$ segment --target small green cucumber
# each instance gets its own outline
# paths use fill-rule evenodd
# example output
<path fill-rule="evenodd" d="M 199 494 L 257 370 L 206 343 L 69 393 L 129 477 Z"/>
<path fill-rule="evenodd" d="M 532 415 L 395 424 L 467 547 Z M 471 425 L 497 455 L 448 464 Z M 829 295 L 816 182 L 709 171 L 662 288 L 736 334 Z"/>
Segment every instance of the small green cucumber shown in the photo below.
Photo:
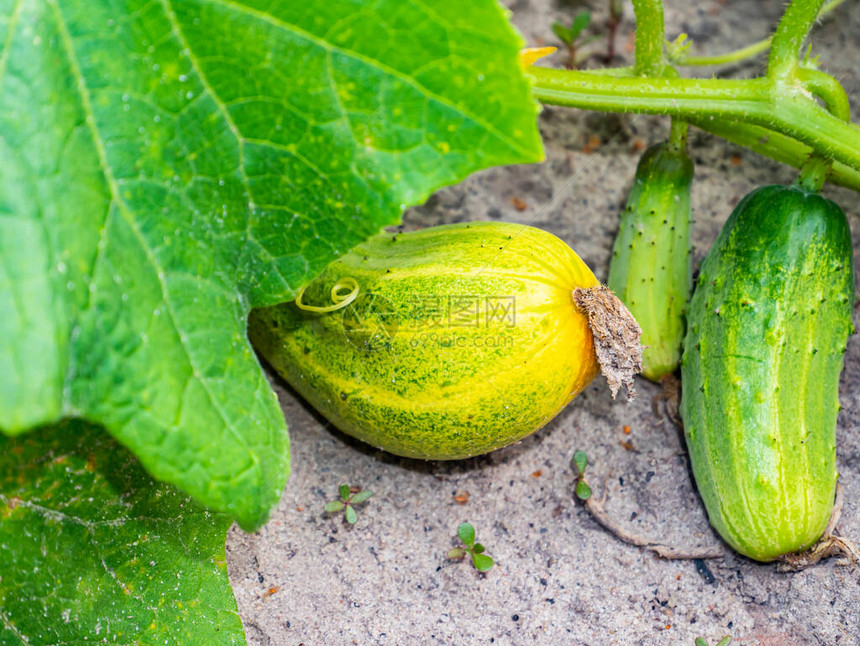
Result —
<path fill-rule="evenodd" d="M 248 332 L 257 350 L 288 383 L 338 428 L 366 442 L 398 455 L 429 459 L 455 459 L 481 454 L 516 441 L 546 424 L 597 376 L 599 367 L 587 314 L 574 300 L 574 290 L 599 287 L 593 273 L 565 243 L 545 231 L 517 224 L 485 222 L 434 227 L 413 233 L 377 235 L 334 262 L 302 292 L 300 301 L 254 311 Z M 311 305 L 356 298 L 344 307 Z"/>
<path fill-rule="evenodd" d="M 797 186 L 766 186 L 753 191 L 737 205 L 703 263 L 691 304 L 682 365 L 682 415 L 694 476 L 712 525 L 736 551 L 762 562 L 809 548 L 821 537 L 831 515 L 837 478 L 835 446 L 839 379 L 848 336 L 852 331 L 854 292 L 851 237 L 845 213 L 835 203 Z"/>
<path fill-rule="evenodd" d="M 675 370 L 679 364 L 685 328 L 685 317 L 692 289 L 692 273 L 689 232 L 691 215 L 690 195 L 694 166 L 683 145 L 666 142 L 650 147 L 641 157 L 615 242 L 607 284 L 630 310 L 642 328 L 643 358 L 643 376 L 654 381 Z"/>

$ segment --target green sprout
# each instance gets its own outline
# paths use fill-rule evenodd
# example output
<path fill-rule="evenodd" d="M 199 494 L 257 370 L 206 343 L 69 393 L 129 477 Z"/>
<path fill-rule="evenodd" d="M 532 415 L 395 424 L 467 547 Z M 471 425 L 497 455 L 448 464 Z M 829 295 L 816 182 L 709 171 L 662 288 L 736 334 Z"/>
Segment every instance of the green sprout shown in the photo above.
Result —
<path fill-rule="evenodd" d="M 816 70 L 820 69 L 820 55 L 813 56 L 812 51 L 812 46 L 810 43 L 804 56 L 799 62 L 799 66 L 805 69 L 809 69 Z"/>
<path fill-rule="evenodd" d="M 732 637 L 729 635 L 725 635 L 715 646 L 729 646 L 732 641 Z M 695 641 L 695 646 L 708 646 L 708 642 L 702 637 L 698 637 Z"/>
<path fill-rule="evenodd" d="M 463 543 L 465 547 L 457 547 L 452 549 L 447 552 L 447 558 L 452 559 L 459 559 L 469 554 L 475 569 L 481 572 L 487 572 L 493 567 L 494 563 L 493 559 L 484 553 L 485 547 L 480 543 L 475 543 L 475 529 L 470 523 L 464 522 L 459 525 L 457 532 L 458 536 Z"/>
<path fill-rule="evenodd" d="M 687 33 L 681 33 L 672 41 L 666 41 L 667 52 L 667 56 L 670 63 L 675 64 L 683 64 L 685 60 L 689 57 L 689 51 L 692 45 L 692 41 L 688 39 Z"/>
<path fill-rule="evenodd" d="M 325 505 L 325 511 L 331 513 L 336 513 L 344 510 L 344 519 L 349 523 L 354 525 L 357 521 L 358 517 L 353 505 L 363 503 L 369 499 L 374 493 L 369 490 L 360 490 L 352 492 L 350 486 L 346 484 L 341 484 L 339 488 L 340 500 L 331 501 Z"/>
<path fill-rule="evenodd" d="M 551 27 L 556 36 L 566 45 L 571 45 L 590 24 L 591 16 L 589 11 L 583 10 L 576 15 L 569 27 L 559 22 L 554 22 Z"/>
<path fill-rule="evenodd" d="M 576 496 L 580 499 L 584 501 L 588 500 L 592 494 L 592 490 L 585 480 L 585 473 L 588 461 L 587 455 L 584 451 L 578 450 L 574 453 L 573 461 L 577 470 L 578 474 L 575 490 Z"/>
<path fill-rule="evenodd" d="M 560 22 L 555 22 L 550 26 L 553 32 L 566 47 L 568 51 L 568 60 L 567 64 L 568 68 L 573 69 L 577 68 L 577 41 L 585 29 L 587 29 L 591 21 L 591 16 L 590 12 L 586 10 L 581 10 L 574 18 L 570 25 L 568 26 Z M 584 40 L 583 45 L 595 39 L 595 37 Z"/>

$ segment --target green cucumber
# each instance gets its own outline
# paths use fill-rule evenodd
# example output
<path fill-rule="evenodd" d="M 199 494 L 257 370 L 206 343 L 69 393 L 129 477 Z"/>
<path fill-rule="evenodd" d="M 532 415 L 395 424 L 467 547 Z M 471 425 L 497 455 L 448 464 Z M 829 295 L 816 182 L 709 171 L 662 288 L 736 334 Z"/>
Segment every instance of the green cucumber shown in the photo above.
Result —
<path fill-rule="evenodd" d="M 542 427 L 588 385 L 601 369 L 598 355 L 622 356 L 614 350 L 606 352 L 594 342 L 619 332 L 618 317 L 610 318 L 611 334 L 597 325 L 592 333 L 591 302 L 610 292 L 598 283 L 592 272 L 564 242 L 542 230 L 515 224 L 486 222 L 435 227 L 412 233 L 378 235 L 335 261 L 303 291 L 298 301 L 253 312 L 248 333 L 257 350 L 290 385 L 338 428 L 372 445 L 402 456 L 429 459 L 454 459 L 477 455 L 505 446 Z M 640 352 L 637 335 L 634 362 Z M 632 384 L 632 373 L 620 380 Z"/>
<path fill-rule="evenodd" d="M 845 214 L 835 203 L 797 186 L 766 186 L 753 191 L 737 205 L 703 263 L 691 304 L 682 365 L 682 417 L 694 475 L 712 525 L 736 551 L 762 562 L 809 548 L 821 537 L 831 515 L 837 478 L 835 446 L 839 380 L 847 339 L 853 328 L 851 318 L 854 300 L 851 234 Z"/>
<path fill-rule="evenodd" d="M 655 381 L 678 368 L 685 329 L 685 317 L 692 289 L 692 272 L 689 229 L 691 216 L 690 195 L 694 166 L 683 145 L 666 142 L 650 147 L 641 157 L 615 242 L 607 284 L 630 310 L 642 328 L 643 358 L 643 376 Z"/>

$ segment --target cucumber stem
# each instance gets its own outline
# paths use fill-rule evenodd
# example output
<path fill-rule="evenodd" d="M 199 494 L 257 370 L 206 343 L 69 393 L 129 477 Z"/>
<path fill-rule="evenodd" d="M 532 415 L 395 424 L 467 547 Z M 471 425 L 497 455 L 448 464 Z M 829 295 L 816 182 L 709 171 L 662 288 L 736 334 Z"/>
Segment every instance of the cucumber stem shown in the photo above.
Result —
<path fill-rule="evenodd" d="M 674 118 L 671 121 L 670 132 L 668 140 L 668 144 L 675 150 L 680 151 L 686 150 L 687 143 L 688 125 L 685 121 Z"/>
<path fill-rule="evenodd" d="M 832 162 L 828 159 L 814 153 L 803 165 L 797 178 L 793 184 L 802 188 L 807 191 L 817 193 L 821 191 L 830 171 Z"/>

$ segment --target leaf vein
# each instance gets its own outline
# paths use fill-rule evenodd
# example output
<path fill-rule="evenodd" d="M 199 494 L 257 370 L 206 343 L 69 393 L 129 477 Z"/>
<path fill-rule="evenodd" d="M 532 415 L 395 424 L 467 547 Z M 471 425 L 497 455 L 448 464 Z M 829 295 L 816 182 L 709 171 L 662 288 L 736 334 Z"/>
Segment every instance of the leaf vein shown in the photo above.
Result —
<path fill-rule="evenodd" d="M 256 467 L 259 468 L 260 459 L 256 452 L 249 447 L 246 439 L 234 426 L 210 390 L 206 381 L 201 376 L 181 333 L 165 282 L 165 274 L 148 245 L 130 211 L 129 207 L 121 197 L 117 182 L 108 163 L 106 150 L 95 120 L 87 86 L 74 49 L 68 27 L 56 0 L 48 0 L 54 11 L 58 24 L 58 30 L 68 57 L 71 70 L 76 79 L 82 108 L 86 115 L 86 119 L 97 153 L 100 167 L 119 211 L 137 239 L 155 272 L 170 319 L 186 358 L 209 401 L 224 423 L 224 427 L 250 455 Z"/>
<path fill-rule="evenodd" d="M 388 75 L 419 91 L 427 97 L 455 111 L 483 128 L 486 132 L 491 132 L 515 151 L 527 158 L 532 158 L 531 152 L 490 123 L 476 115 L 465 112 L 445 97 L 434 92 L 411 77 L 379 61 L 352 50 L 334 45 L 311 33 L 259 10 L 253 9 L 234 0 L 207 0 L 214 4 L 219 4 L 234 11 L 255 17 L 261 21 L 294 34 L 319 46 L 329 53 L 338 53 L 383 72 Z"/>
<path fill-rule="evenodd" d="M 17 0 L 10 18 L 7 37 L 0 54 L 0 88 L 2 88 L 2 83 L 5 77 L 5 73 L 12 43 L 17 30 L 18 21 L 23 3 L 23 0 Z"/>
<path fill-rule="evenodd" d="M 25 646 L 27 646 L 31 643 L 28 637 L 19 631 L 7 616 L 0 607 L 0 620 L 2 620 L 2 624 L 5 629 L 10 631 L 14 636 L 20 639 Z"/>
<path fill-rule="evenodd" d="M 253 211 L 253 195 L 245 167 L 244 150 L 245 141 L 238 127 L 226 106 L 211 86 L 205 75 L 180 26 L 172 6 L 172 0 L 159 0 L 170 23 L 172 31 L 186 53 L 189 61 L 205 91 L 210 97 L 237 141 L 239 160 L 238 169 L 245 192 L 246 201 L 249 207 L 245 220 L 246 236 L 246 250 L 249 241 L 253 238 L 251 227 L 251 215 Z M 271 262 L 271 268 L 281 279 L 284 284 L 289 284 L 275 264 Z"/>

